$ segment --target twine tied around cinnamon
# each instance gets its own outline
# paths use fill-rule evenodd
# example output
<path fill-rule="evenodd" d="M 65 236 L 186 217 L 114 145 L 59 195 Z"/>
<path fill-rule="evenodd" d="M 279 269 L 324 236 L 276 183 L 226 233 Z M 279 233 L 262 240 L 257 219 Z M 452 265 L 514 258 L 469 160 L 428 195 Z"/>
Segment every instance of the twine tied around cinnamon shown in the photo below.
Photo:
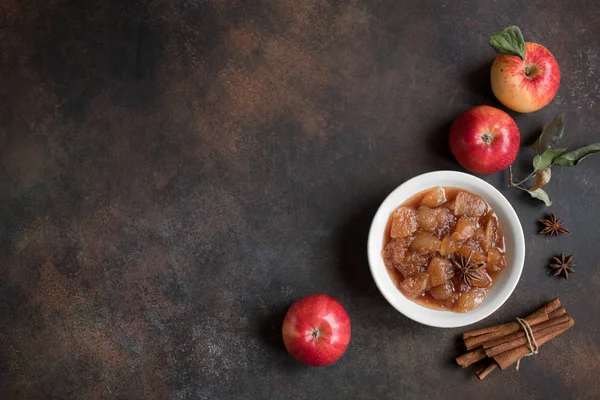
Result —
<path fill-rule="evenodd" d="M 530 352 L 523 357 L 527 357 L 538 353 L 539 346 L 538 345 L 533 334 L 531 327 L 527 321 L 523 319 L 517 317 L 516 319 L 523 329 L 529 346 Z M 519 368 L 521 359 L 519 359 L 516 364 L 516 369 L 518 372 Z"/>

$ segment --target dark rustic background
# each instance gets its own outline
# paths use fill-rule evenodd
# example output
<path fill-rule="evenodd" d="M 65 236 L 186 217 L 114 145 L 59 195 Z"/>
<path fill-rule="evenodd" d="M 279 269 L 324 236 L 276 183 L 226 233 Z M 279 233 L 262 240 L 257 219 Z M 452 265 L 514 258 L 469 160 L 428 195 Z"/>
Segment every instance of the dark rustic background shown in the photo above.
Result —
<path fill-rule="evenodd" d="M 548 192 L 555 202 L 551 209 L 565 220 L 573 235 L 550 239 L 538 235 L 536 220 L 548 213 L 541 203 L 507 187 L 505 172 L 483 177 L 506 195 L 520 216 L 526 236 L 527 254 L 523 277 L 507 304 L 477 327 L 521 316 L 558 295 L 578 323 L 574 329 L 523 362 L 520 371 L 496 372 L 483 383 L 451 362 L 460 351 L 457 329 L 436 329 L 417 324 L 397 313 L 379 294 L 369 274 L 366 258 L 366 233 L 377 206 L 392 189 L 410 177 L 432 170 L 461 169 L 447 150 L 448 125 L 464 110 L 479 103 L 499 106 L 489 87 L 489 70 L 494 54 L 488 43 L 489 34 L 511 24 L 520 24 L 527 39 L 544 44 L 554 53 L 563 71 L 559 94 L 547 108 L 530 115 L 513 114 L 521 130 L 523 145 L 530 144 L 546 121 L 559 112 L 566 112 L 566 145 L 575 146 L 600 141 L 600 2 L 498 1 L 172 0 L 120 1 L 0 0 L 0 398 L 5 399 L 238 399 L 458 398 L 583 399 L 598 397 L 600 276 L 598 262 L 600 155 L 574 168 L 555 168 Z M 347 353 L 333 366 L 319 369 L 304 367 L 286 354 L 279 331 L 285 310 L 297 298 L 317 291 L 339 298 L 351 316 L 353 335 Z M 574 256 L 579 265 L 568 281 L 548 276 L 548 258 L 563 251 Z M 532 152 L 524 146 L 516 170 L 523 176 L 529 168 Z"/>

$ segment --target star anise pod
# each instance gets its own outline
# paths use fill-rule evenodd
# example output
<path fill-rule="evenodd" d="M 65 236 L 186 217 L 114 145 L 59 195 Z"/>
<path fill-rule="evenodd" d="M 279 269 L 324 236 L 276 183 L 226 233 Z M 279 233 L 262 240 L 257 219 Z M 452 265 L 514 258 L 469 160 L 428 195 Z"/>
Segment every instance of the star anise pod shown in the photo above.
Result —
<path fill-rule="evenodd" d="M 549 267 L 555 270 L 554 276 L 559 276 L 557 275 L 564 274 L 565 279 L 568 279 L 568 274 L 576 272 L 571 268 L 577 265 L 572 260 L 573 256 L 571 255 L 566 256 L 563 252 L 560 257 L 556 256 L 552 258 L 553 262 Z"/>
<path fill-rule="evenodd" d="M 559 233 L 563 233 L 570 234 L 569 230 L 562 226 L 563 222 L 555 216 L 555 215 L 552 211 L 548 219 L 541 219 L 539 222 L 545 226 L 539 234 L 547 234 L 552 237 L 553 235 L 558 236 Z"/>
<path fill-rule="evenodd" d="M 471 286 L 473 280 L 480 280 L 481 276 L 479 270 L 485 266 L 485 263 L 480 261 L 476 261 L 472 259 L 472 251 L 466 259 L 460 252 L 458 256 L 451 259 L 457 275 L 460 281 L 470 286 Z"/>

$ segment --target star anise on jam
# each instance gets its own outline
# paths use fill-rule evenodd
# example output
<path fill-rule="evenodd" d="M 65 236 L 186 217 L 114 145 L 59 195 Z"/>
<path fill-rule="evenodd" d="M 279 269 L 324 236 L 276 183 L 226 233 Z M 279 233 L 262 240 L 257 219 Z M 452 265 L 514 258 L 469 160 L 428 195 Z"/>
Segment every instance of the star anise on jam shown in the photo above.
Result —
<path fill-rule="evenodd" d="M 541 219 L 539 222 L 545 226 L 540 232 L 540 234 L 547 234 L 552 237 L 554 235 L 558 237 L 559 233 L 568 234 L 571 232 L 567 229 L 562 226 L 563 222 L 555 216 L 555 214 L 551 212 L 548 219 Z"/>
<path fill-rule="evenodd" d="M 473 280 L 481 280 L 480 270 L 485 266 L 485 263 L 481 261 L 476 261 L 472 259 L 472 251 L 466 259 L 463 255 L 459 253 L 458 257 L 454 257 L 450 260 L 452 262 L 459 280 L 467 285 L 471 286 Z"/>
<path fill-rule="evenodd" d="M 563 274 L 566 279 L 568 279 L 568 274 L 576 272 L 571 268 L 577 265 L 573 262 L 572 255 L 565 256 L 563 252 L 560 257 L 556 256 L 552 259 L 553 263 L 549 267 L 555 270 L 553 275 L 556 276 Z"/>

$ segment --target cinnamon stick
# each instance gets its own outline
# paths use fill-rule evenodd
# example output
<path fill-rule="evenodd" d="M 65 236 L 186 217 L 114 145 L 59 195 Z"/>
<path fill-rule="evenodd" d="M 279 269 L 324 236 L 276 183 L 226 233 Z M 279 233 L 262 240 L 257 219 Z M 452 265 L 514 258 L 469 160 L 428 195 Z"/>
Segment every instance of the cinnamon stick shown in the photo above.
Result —
<path fill-rule="evenodd" d="M 519 338 L 526 337 L 525 333 L 522 329 L 520 331 L 509 335 L 488 341 L 483 343 L 482 346 L 485 349 L 493 348 L 502 344 Z M 531 329 L 534 333 L 540 330 L 562 323 L 566 322 L 570 319 L 568 315 L 563 315 L 558 317 L 550 319 L 547 321 L 531 326 Z"/>
<path fill-rule="evenodd" d="M 493 360 L 497 363 L 501 370 L 504 370 L 509 367 L 528 354 L 529 354 L 530 350 L 528 345 L 523 345 L 499 354 L 493 357 Z M 574 326 L 574 321 L 570 316 L 568 321 L 563 328 L 562 325 L 556 325 L 550 328 L 554 332 L 535 338 L 538 346 L 542 345 L 565 332 L 573 326 Z"/>
<path fill-rule="evenodd" d="M 482 348 L 478 348 L 478 349 L 468 352 L 456 358 L 456 362 L 462 367 L 465 368 L 471 365 L 476 362 L 486 358 L 486 351 Z"/>
<path fill-rule="evenodd" d="M 547 315 L 561 307 L 561 304 L 558 298 L 555 298 L 552 300 L 544 306 L 535 312 L 526 317 L 525 319 L 532 317 L 533 317 L 537 314 L 542 313 L 548 314 Z"/>
<path fill-rule="evenodd" d="M 550 319 L 558 317 L 566 314 L 566 309 L 565 311 L 564 307 L 559 307 L 559 308 L 554 311 L 553 311 L 550 313 L 548 315 Z"/>
<path fill-rule="evenodd" d="M 521 329 L 521 331 L 486 342 L 480 347 L 470 351 L 456 358 L 456 362 L 462 367 L 465 368 L 487 357 L 492 357 L 497 354 L 507 351 L 524 344 L 527 344 L 527 339 L 525 334 Z M 566 315 L 532 326 L 532 332 L 536 332 L 559 324 L 568 322 L 570 317 Z M 542 335 L 546 333 L 548 332 L 542 332 Z"/>
<path fill-rule="evenodd" d="M 478 336 L 483 334 L 496 332 L 497 328 L 501 327 L 503 325 L 494 326 L 465 332 L 463 335 L 463 339 L 466 339 L 472 337 Z M 527 318 L 531 317 L 538 313 L 543 312 L 547 314 L 559 308 L 560 306 L 560 302 L 558 298 L 554 298 L 554 299 L 533 313 L 528 316 Z"/>
<path fill-rule="evenodd" d="M 487 357 L 491 358 L 501 353 L 514 349 L 523 345 L 528 345 L 527 337 L 523 336 L 509 341 L 494 347 L 489 348 L 484 350 Z M 556 332 L 558 330 L 563 330 L 569 328 L 569 318 L 566 319 L 568 320 L 560 324 L 556 324 L 546 328 L 538 330 L 537 335 L 534 332 L 534 337 L 537 343 L 537 338 Z"/>
<path fill-rule="evenodd" d="M 491 328 L 497 329 L 495 331 L 486 333 L 481 335 L 464 339 L 464 342 L 467 350 L 473 349 L 477 347 L 483 343 L 500 337 L 505 336 L 513 332 L 515 322 L 512 322 L 496 326 Z M 519 325 L 518 323 L 515 324 Z"/>
<path fill-rule="evenodd" d="M 482 380 L 486 377 L 498 367 L 498 365 L 493 361 L 492 360 L 489 364 L 475 372 L 480 381 L 481 380 Z"/>
<path fill-rule="evenodd" d="M 482 344 L 487 341 L 512 334 L 521 330 L 521 326 L 517 321 L 504 324 L 472 331 L 466 332 L 463 337 L 467 350 L 470 350 Z M 538 310 L 523 319 L 531 326 L 533 326 L 549 319 L 549 314 L 560 308 L 560 301 L 556 298 Z"/>

